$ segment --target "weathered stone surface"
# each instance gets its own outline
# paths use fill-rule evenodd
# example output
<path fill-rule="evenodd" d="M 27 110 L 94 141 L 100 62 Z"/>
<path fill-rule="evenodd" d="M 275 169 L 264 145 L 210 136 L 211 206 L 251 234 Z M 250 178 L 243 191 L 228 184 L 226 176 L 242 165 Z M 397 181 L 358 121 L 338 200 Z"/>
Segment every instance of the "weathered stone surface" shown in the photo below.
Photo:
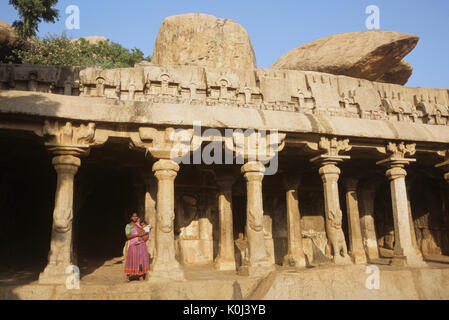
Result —
<path fill-rule="evenodd" d="M 405 85 L 411 76 L 413 72 L 413 68 L 409 63 L 404 60 L 403 59 L 400 63 L 387 72 L 376 81 L 380 82 L 397 84 L 401 85 Z"/>
<path fill-rule="evenodd" d="M 339 34 L 316 40 L 298 47 L 290 51 L 280 58 L 271 68 L 311 71 L 317 71 L 329 73 L 337 75 L 343 75 L 375 81 L 394 68 L 399 64 L 403 57 L 407 55 L 416 45 L 419 39 L 417 36 L 398 32 L 388 31 L 375 30 L 368 31 Z"/>
<path fill-rule="evenodd" d="M 0 20 L 0 45 L 3 46 L 11 46 L 15 44 L 18 40 L 19 39 L 13 27 L 9 24 L 4 21 Z"/>
<path fill-rule="evenodd" d="M 205 14 L 194 13 L 192 14 L 185 14 L 168 17 L 163 22 L 156 40 L 154 49 L 152 62 L 157 65 L 167 66 L 172 65 L 191 65 L 211 67 L 220 67 L 236 69 L 251 69 L 256 68 L 256 57 L 251 42 L 247 33 L 243 27 L 231 19 L 224 19 Z"/>
<path fill-rule="evenodd" d="M 84 39 L 91 44 L 97 44 L 103 41 L 108 41 L 108 39 L 103 36 L 87 36 L 85 37 L 74 39 L 71 41 L 73 42 L 77 41 L 81 39 Z"/>

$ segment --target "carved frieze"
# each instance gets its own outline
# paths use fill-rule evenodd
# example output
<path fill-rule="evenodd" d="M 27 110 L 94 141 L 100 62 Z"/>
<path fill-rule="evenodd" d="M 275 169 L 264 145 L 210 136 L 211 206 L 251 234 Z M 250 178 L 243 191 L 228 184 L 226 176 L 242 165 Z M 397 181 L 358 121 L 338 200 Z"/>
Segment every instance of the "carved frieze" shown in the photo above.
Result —
<path fill-rule="evenodd" d="M 20 65 L 0 65 L 0 88 L 5 90 L 10 89 L 98 97 L 130 101 L 144 101 L 150 104 L 157 103 L 187 104 L 211 106 L 215 105 L 290 112 L 312 113 L 318 116 L 350 117 L 377 120 L 385 120 L 436 125 L 449 125 L 449 94 L 447 89 L 414 88 L 316 72 L 272 69 L 238 70 L 196 67 L 197 66 L 177 66 L 163 67 L 149 64 L 129 68 L 104 70 L 100 68 L 59 67 Z"/>

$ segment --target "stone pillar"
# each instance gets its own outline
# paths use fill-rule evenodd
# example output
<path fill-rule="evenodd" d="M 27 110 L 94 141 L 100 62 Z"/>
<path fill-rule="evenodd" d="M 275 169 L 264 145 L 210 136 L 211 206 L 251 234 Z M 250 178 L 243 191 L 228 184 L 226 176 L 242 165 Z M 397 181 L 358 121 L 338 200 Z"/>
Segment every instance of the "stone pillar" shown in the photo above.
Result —
<path fill-rule="evenodd" d="M 144 176 L 145 186 L 145 220 L 149 223 L 152 228 L 150 234 L 147 244 L 148 250 L 151 257 L 154 258 L 155 252 L 156 229 L 157 221 L 156 204 L 157 186 L 157 182 L 155 178 L 151 176 Z"/>
<path fill-rule="evenodd" d="M 417 237 L 416 236 L 415 225 L 412 214 L 412 211 L 410 199 L 409 200 L 408 196 L 411 192 L 412 184 L 406 181 L 407 199 L 409 216 L 410 228 L 411 232 L 412 242 L 413 246 L 417 252 L 418 255 L 421 255 L 421 253 L 420 249 L 418 245 Z"/>
<path fill-rule="evenodd" d="M 344 180 L 346 191 L 346 203 L 348 218 L 350 249 L 354 264 L 366 264 L 367 261 L 362 239 L 361 227 L 360 220 L 358 202 L 357 193 L 357 189 L 358 179 L 348 178 Z"/>
<path fill-rule="evenodd" d="M 331 252 L 333 253 L 333 257 L 334 263 L 340 265 L 351 264 L 351 260 L 347 252 L 347 247 L 342 227 L 342 212 L 340 208 L 338 185 L 338 181 L 340 173 L 340 169 L 336 165 L 336 161 L 329 161 L 325 160 L 321 164 L 319 171 L 323 184 L 326 225 L 326 230 L 328 238 L 328 246 L 330 245 Z"/>
<path fill-rule="evenodd" d="M 377 184 L 376 185 L 370 184 L 364 184 L 360 191 L 360 210 L 361 208 L 360 217 L 361 229 L 363 238 L 363 242 L 370 262 L 379 259 L 379 252 L 377 240 L 377 236 L 375 227 L 374 214 L 374 206 L 375 196 Z"/>
<path fill-rule="evenodd" d="M 184 280 L 184 273 L 175 257 L 174 226 L 174 181 L 180 166 L 171 160 L 161 159 L 154 164 L 152 169 L 158 182 L 157 199 L 157 220 L 155 232 L 156 234 L 156 252 L 152 267 L 152 271 L 150 279 L 156 279 L 165 278 L 177 280 Z"/>
<path fill-rule="evenodd" d="M 247 182 L 247 216 L 246 231 L 248 242 L 248 256 L 245 262 L 239 269 L 239 274 L 253 276 L 263 275 L 274 270 L 274 266 L 270 261 L 264 243 L 263 213 L 262 181 L 264 176 L 265 168 L 263 164 L 255 161 L 251 161 L 242 166 L 241 170 Z"/>
<path fill-rule="evenodd" d="M 39 282 L 46 284 L 65 284 L 67 277 L 73 272 L 68 267 L 76 264 L 73 253 L 73 237 L 72 233 L 74 177 L 78 170 L 81 164 L 80 158 L 71 155 L 59 155 L 54 157 L 52 163 L 57 173 L 57 183 L 55 197 L 55 206 L 53 214 L 53 223 L 50 250 L 48 258 L 48 264 L 45 269 L 40 275 Z"/>
<path fill-rule="evenodd" d="M 406 171 L 404 167 L 409 161 L 387 161 L 389 169 L 386 171 L 386 175 L 390 181 L 393 215 L 394 219 L 395 237 L 394 255 L 393 262 L 395 264 L 406 264 L 410 266 L 420 266 L 425 265 L 421 256 L 415 249 L 413 245 L 409 210 L 406 186 L 405 181 Z"/>
<path fill-rule="evenodd" d="M 199 210 L 200 213 L 198 222 L 199 232 L 199 242 L 200 246 L 199 248 L 200 254 L 202 258 L 202 263 L 207 264 L 211 264 L 213 261 L 213 227 L 211 221 L 211 216 L 210 211 L 211 209 L 209 205 L 207 196 L 200 201 Z"/>
<path fill-rule="evenodd" d="M 298 189 L 300 181 L 297 177 L 284 176 L 283 182 L 286 190 L 286 203 L 288 242 L 288 252 L 284 258 L 283 265 L 291 267 L 306 267 L 306 261 L 303 249 L 301 226 L 301 220 L 299 208 L 298 193 Z"/>
<path fill-rule="evenodd" d="M 234 247 L 233 230 L 232 201 L 232 187 L 235 180 L 231 177 L 221 177 L 216 179 L 217 184 L 219 187 L 218 199 L 219 227 L 220 232 L 219 232 L 218 255 L 215 261 L 215 268 L 222 271 L 233 270 L 237 269 L 236 268 Z"/>

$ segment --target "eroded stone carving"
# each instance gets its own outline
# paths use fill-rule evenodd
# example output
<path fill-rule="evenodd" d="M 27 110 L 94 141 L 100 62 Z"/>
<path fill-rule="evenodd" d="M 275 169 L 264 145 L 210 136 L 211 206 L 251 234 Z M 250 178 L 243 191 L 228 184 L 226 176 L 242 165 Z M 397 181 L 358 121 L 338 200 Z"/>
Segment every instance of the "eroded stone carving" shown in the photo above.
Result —
<path fill-rule="evenodd" d="M 90 123 L 86 125 L 82 124 L 78 127 L 73 127 L 72 122 L 66 122 L 63 127 L 58 121 L 52 122 L 48 120 L 44 120 L 43 136 L 47 144 L 64 145 L 91 145 L 95 143 L 95 123 Z"/>
<path fill-rule="evenodd" d="M 391 142 L 389 142 L 386 147 L 386 150 L 388 154 L 389 154 L 391 158 L 404 158 L 407 156 L 412 156 L 414 155 L 416 151 L 415 146 L 416 148 L 416 143 L 407 144 L 404 142 L 397 143 Z"/>
<path fill-rule="evenodd" d="M 308 71 L 283 70 L 269 69 L 241 70 L 183 65 L 163 66 L 148 64 L 129 68 L 104 70 L 98 67 L 81 69 L 73 67 L 58 67 L 15 65 L 0 65 L 0 87 L 4 89 L 26 90 L 96 97 L 108 99 L 131 101 L 144 101 L 150 103 L 165 103 L 239 107 L 290 112 L 312 113 L 325 116 L 357 117 L 366 119 L 411 122 L 438 125 L 447 125 L 449 120 L 449 95 L 446 89 L 412 88 L 398 85 Z"/>

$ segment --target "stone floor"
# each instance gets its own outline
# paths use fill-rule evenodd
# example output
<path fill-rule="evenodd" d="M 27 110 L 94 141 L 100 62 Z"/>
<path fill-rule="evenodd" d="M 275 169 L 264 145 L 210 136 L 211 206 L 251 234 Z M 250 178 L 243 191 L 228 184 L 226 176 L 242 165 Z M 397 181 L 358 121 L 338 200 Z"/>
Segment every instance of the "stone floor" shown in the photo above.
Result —
<path fill-rule="evenodd" d="M 417 269 L 386 265 L 383 260 L 377 265 L 380 272 L 380 288 L 376 290 L 367 290 L 365 284 L 367 277 L 366 266 L 338 266 L 332 265 L 303 269 L 291 269 L 278 267 L 275 271 L 265 277 L 250 278 L 237 275 L 235 272 L 216 272 L 212 266 L 190 267 L 185 268 L 185 281 L 177 282 L 165 282 L 150 280 L 136 280 L 128 282 L 123 272 L 123 262 L 121 258 L 116 258 L 105 261 L 93 261 L 81 267 L 81 276 L 80 290 L 68 290 L 63 286 L 51 286 L 37 284 L 39 271 L 35 269 L 19 270 L 12 272 L 0 272 L 0 299 L 212 299 L 234 300 L 245 299 L 449 299 L 449 257 L 434 256 L 425 258 L 429 260 L 426 267 Z"/>

